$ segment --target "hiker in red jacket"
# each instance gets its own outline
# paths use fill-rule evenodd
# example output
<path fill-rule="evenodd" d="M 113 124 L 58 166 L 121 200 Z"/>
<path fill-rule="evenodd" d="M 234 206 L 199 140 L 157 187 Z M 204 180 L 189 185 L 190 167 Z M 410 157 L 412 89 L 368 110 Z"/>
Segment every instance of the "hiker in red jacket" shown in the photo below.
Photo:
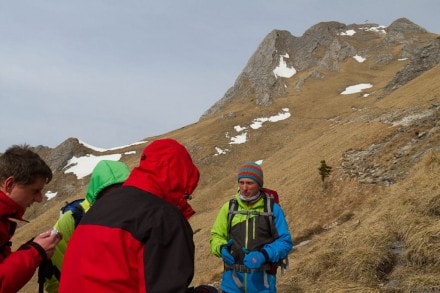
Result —
<path fill-rule="evenodd" d="M 149 144 L 142 153 L 138 167 L 134 168 L 121 188 L 112 191 L 93 205 L 85 215 L 70 239 L 64 259 L 59 292 L 127 292 L 209 292 L 211 291 L 198 291 L 188 287 L 193 279 L 195 246 L 193 240 L 193 231 L 187 220 L 194 212 L 187 202 L 197 185 L 199 178 L 199 171 L 185 147 L 172 139 L 158 139 Z"/>
<path fill-rule="evenodd" d="M 15 145 L 6 150 L 6 152 L 0 156 L 0 292 L 5 293 L 13 293 L 17 292 L 31 279 L 39 265 L 45 260 L 52 257 L 56 245 L 61 238 L 60 234 L 49 231 L 42 233 L 23 245 L 17 251 L 11 252 L 11 239 L 14 234 L 17 225 L 17 221 L 24 221 L 23 217 L 25 210 L 35 202 L 41 202 L 43 198 L 42 191 L 43 187 L 52 180 L 52 172 L 46 163 L 26 145 L 22 146 Z"/>

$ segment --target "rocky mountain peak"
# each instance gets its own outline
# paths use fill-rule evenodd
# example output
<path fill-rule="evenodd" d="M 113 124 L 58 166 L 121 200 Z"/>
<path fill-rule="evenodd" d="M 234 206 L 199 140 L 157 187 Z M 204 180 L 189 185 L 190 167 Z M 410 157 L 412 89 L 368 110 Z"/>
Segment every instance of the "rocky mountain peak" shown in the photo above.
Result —
<path fill-rule="evenodd" d="M 43 146 L 39 146 L 35 148 L 35 149 L 40 155 L 48 164 L 53 171 L 60 171 L 66 166 L 68 161 L 73 157 L 79 157 L 83 156 L 87 154 L 93 153 L 93 150 L 89 149 L 85 145 L 81 144 L 77 138 L 71 137 L 60 144 L 54 148 L 50 148 Z"/>
<path fill-rule="evenodd" d="M 399 18 L 390 24 L 386 29 L 389 34 L 401 33 L 408 34 L 423 34 L 428 32 L 427 30 L 419 26 L 408 19 L 406 18 Z"/>
<path fill-rule="evenodd" d="M 437 53 L 433 51 L 438 47 L 436 42 L 423 40 L 423 36 L 429 32 L 405 18 L 399 18 L 386 28 L 375 24 L 357 24 L 347 25 L 335 21 L 319 23 L 311 27 L 300 37 L 296 37 L 284 30 L 274 30 L 267 35 L 249 60 L 247 64 L 232 86 L 223 97 L 203 114 L 201 119 L 211 116 L 220 111 L 232 100 L 252 101 L 259 106 L 267 106 L 272 104 L 273 100 L 286 95 L 288 87 L 294 83 L 294 88 L 299 91 L 308 78 L 314 78 L 321 79 L 325 78 L 325 72 L 339 72 L 341 64 L 349 58 L 359 55 L 366 55 L 377 64 L 386 65 L 398 58 L 416 59 L 420 62 L 430 64 L 421 67 L 423 71 L 438 63 Z M 387 89 L 397 88 L 395 83 L 407 82 L 416 75 L 403 72 L 405 78 L 397 77 Z M 428 49 L 434 57 L 429 54 L 429 63 L 419 56 L 425 56 Z M 283 70 L 283 74 L 278 73 Z M 301 73 L 299 77 L 296 73 Z"/>

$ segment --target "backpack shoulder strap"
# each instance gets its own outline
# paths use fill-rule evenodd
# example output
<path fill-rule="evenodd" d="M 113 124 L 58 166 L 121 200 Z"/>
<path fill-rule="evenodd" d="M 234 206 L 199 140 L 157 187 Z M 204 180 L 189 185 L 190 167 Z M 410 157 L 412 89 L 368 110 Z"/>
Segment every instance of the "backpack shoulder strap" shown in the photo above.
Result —
<path fill-rule="evenodd" d="M 265 196 L 265 205 L 264 210 L 268 218 L 272 236 L 275 238 L 279 237 L 276 226 L 275 227 L 273 212 L 274 203 L 276 202 L 276 199 L 270 196 Z M 281 267 L 281 274 L 284 274 L 284 270 L 287 270 L 289 267 L 289 262 L 288 255 L 283 259 L 281 259 L 278 263 L 274 264 L 276 267 L 279 266 Z"/>
<path fill-rule="evenodd" d="M 66 213 L 66 212 L 70 210 L 74 219 L 74 227 L 76 228 L 81 220 L 85 212 L 84 207 L 80 204 L 86 199 L 80 198 L 82 199 L 77 199 L 70 202 L 66 202 L 64 206 L 60 209 L 60 215 L 62 215 Z"/>
<path fill-rule="evenodd" d="M 274 222 L 273 209 L 275 201 L 273 197 L 265 196 L 264 197 L 264 215 L 267 216 L 269 223 L 271 231 L 271 233 L 274 238 L 278 238 L 278 233 Z"/>
<path fill-rule="evenodd" d="M 236 199 L 234 198 L 232 198 L 229 202 L 228 220 L 227 225 L 228 223 L 228 236 L 230 233 L 232 224 L 232 220 L 238 209 L 238 203 Z"/>
<path fill-rule="evenodd" d="M 84 200 L 83 198 L 79 198 L 69 202 L 70 201 L 65 201 L 65 202 L 64 206 L 60 208 L 60 214 L 64 214 L 65 213 L 69 210 L 73 210 L 73 208 Z"/>
<path fill-rule="evenodd" d="M 275 226 L 273 214 L 274 198 L 264 195 L 264 211 L 262 212 L 246 212 L 246 213 L 262 215 L 267 217 L 269 222 L 270 227 L 272 236 L 276 238 L 278 237 L 278 235 L 277 230 Z M 232 220 L 235 214 L 239 213 L 238 210 L 238 203 L 236 199 L 232 198 L 229 202 L 228 220 L 227 225 L 228 223 L 228 233 L 229 235 L 231 230 L 232 224 Z"/>
<path fill-rule="evenodd" d="M 85 212 L 84 209 L 81 204 L 76 204 L 78 205 L 75 205 L 72 211 L 72 215 L 74 219 L 75 227 L 76 228 L 80 222 Z"/>

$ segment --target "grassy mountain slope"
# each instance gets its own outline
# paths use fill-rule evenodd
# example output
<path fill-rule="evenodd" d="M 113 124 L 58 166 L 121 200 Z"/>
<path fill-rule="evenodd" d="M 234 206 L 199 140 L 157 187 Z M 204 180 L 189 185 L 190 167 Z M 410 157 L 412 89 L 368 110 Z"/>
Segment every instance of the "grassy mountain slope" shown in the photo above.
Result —
<path fill-rule="evenodd" d="M 322 70 L 324 79 L 310 78 L 309 72 L 300 72 L 293 78 L 287 80 L 287 95 L 274 100 L 270 106 L 260 107 L 251 100 L 236 98 L 217 114 L 162 136 L 176 138 L 187 147 L 201 171 L 201 180 L 191 203 L 197 212 L 191 219 L 196 247 L 196 273 L 193 284 L 207 283 L 218 284 L 222 270 L 222 262 L 210 253 L 209 245 L 210 229 L 221 205 L 231 197 L 236 188 L 236 168 L 244 161 L 263 160 L 266 187 L 277 189 L 297 248 L 290 254 L 290 270 L 279 276 L 279 292 L 385 292 L 440 289 L 440 139 L 439 122 L 440 92 L 440 66 L 436 66 L 388 95 L 381 96 L 381 91 L 395 75 L 408 61 L 393 61 L 385 65 L 359 63 L 350 58 L 341 63 L 339 72 Z M 15 246 L 54 224 L 61 203 L 47 202 L 42 205 L 46 210 L 36 209 L 33 221 L 19 228 L 13 240 Z M 276 122 L 265 122 L 260 130 L 249 127 L 254 118 L 274 116 L 285 108 L 289 109 L 292 117 Z M 333 169 L 324 191 L 317 168 L 324 159 Z M 230 144 L 230 138 L 237 134 L 233 127 L 238 125 L 247 127 L 247 142 L 243 144 Z M 373 87 L 357 94 L 343 95 L 339 94 L 347 87 L 358 83 L 371 83 Z M 87 179 L 76 185 L 69 180 L 76 180 L 70 177 L 61 182 L 75 186 L 68 198 L 76 198 L 84 193 Z M 133 168 L 138 162 L 138 155 L 124 155 L 121 159 Z M 22 292 L 36 292 L 37 285 L 35 279 L 24 288 Z M 300 91 L 295 89 L 295 83 L 302 77 L 306 80 Z M 139 154 L 145 145 L 129 147 Z M 227 150 L 226 154 L 216 155 L 215 147 Z"/>

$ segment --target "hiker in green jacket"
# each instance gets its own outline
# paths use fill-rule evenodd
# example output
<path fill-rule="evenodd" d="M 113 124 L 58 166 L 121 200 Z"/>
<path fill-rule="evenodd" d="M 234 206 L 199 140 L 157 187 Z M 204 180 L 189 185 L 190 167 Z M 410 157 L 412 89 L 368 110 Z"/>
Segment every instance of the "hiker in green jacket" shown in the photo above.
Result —
<path fill-rule="evenodd" d="M 87 212 L 97 199 L 105 195 L 111 190 L 120 186 L 127 178 L 129 174 L 129 169 L 124 163 L 116 161 L 106 160 L 101 160 L 95 167 L 92 172 L 84 200 L 80 204 L 84 212 Z M 58 292 L 60 276 L 64 255 L 69 241 L 76 227 L 74 217 L 71 210 L 66 212 L 67 213 L 61 215 L 54 227 L 56 229 L 63 234 L 63 239 L 58 244 L 55 249 L 55 253 L 51 259 L 53 266 L 54 274 L 51 278 L 45 282 L 45 288 L 48 293 Z"/>
<path fill-rule="evenodd" d="M 276 293 L 276 278 L 277 268 L 288 255 L 293 246 L 291 235 L 283 211 L 278 203 L 263 190 L 263 172 L 260 166 L 253 162 L 248 162 L 239 167 L 237 178 L 239 189 L 234 198 L 223 205 L 220 210 L 211 231 L 210 245 L 212 253 L 216 256 L 221 257 L 224 263 L 224 271 L 222 276 L 221 287 L 222 292 L 229 293 L 251 292 L 268 293 Z"/>

